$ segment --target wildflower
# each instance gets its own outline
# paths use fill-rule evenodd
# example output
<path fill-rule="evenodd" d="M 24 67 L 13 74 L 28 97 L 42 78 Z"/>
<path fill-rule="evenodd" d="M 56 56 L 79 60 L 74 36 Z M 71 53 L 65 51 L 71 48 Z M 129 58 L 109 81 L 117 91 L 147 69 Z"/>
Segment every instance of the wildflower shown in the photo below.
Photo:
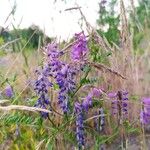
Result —
<path fill-rule="evenodd" d="M 128 112 L 128 92 L 124 91 L 122 93 L 122 112 L 125 114 L 129 113 Z"/>
<path fill-rule="evenodd" d="M 63 52 L 59 50 L 57 44 L 53 43 L 52 44 L 48 44 L 45 48 L 46 62 L 43 68 L 44 75 L 48 77 L 50 77 L 49 76 L 54 78 L 56 83 L 57 83 L 59 87 L 58 98 L 58 103 L 60 107 L 63 111 L 65 113 L 67 113 L 69 110 L 68 104 L 69 98 L 69 94 L 75 90 L 75 77 L 77 69 L 69 64 L 65 63 L 58 58 L 63 55 Z"/>
<path fill-rule="evenodd" d="M 11 98 L 13 97 L 14 93 L 12 87 L 9 85 L 7 85 L 4 91 L 6 96 L 6 97 Z"/>
<path fill-rule="evenodd" d="M 82 32 L 78 34 L 75 34 L 75 39 L 76 41 L 72 48 L 71 55 L 72 60 L 77 61 L 83 60 L 85 56 L 88 51 L 88 49 L 86 37 L 84 33 L 85 32 Z"/>
<path fill-rule="evenodd" d="M 93 97 L 100 97 L 102 95 L 102 91 L 100 89 L 94 88 L 93 88 L 91 92 L 85 97 L 82 103 L 82 105 L 84 110 L 88 111 L 88 110 L 92 105 L 92 101 Z"/>
<path fill-rule="evenodd" d="M 50 106 L 50 100 L 48 96 L 48 91 L 49 87 L 51 87 L 54 85 L 48 80 L 49 76 L 54 77 L 57 72 L 58 68 L 60 68 L 60 61 L 59 63 L 58 58 L 60 55 L 59 51 L 56 44 L 54 43 L 50 44 L 49 44 L 45 47 L 44 51 L 46 58 L 45 64 L 44 65 L 40 72 L 37 69 L 36 73 L 38 74 L 38 79 L 36 81 L 34 86 L 35 86 L 34 90 L 36 91 L 38 98 L 37 103 L 36 101 L 35 107 L 39 107 L 45 109 L 51 109 Z M 41 113 L 42 117 L 46 118 L 48 117 L 48 113 L 42 112 Z"/>
<path fill-rule="evenodd" d="M 115 92 L 110 92 L 109 94 L 108 92 L 108 97 L 111 98 L 116 98 L 117 97 L 117 93 Z"/>
<path fill-rule="evenodd" d="M 123 115 L 121 114 L 126 115 L 128 112 L 128 92 L 124 91 L 119 91 L 116 93 L 117 92 L 112 92 L 108 94 L 108 96 L 112 101 L 111 105 L 112 103 L 112 112 L 115 116 L 115 114 Z"/>
<path fill-rule="evenodd" d="M 82 104 L 84 110 L 88 111 L 88 110 L 92 105 L 92 100 L 93 94 L 91 93 L 89 93 L 83 101 Z"/>
<path fill-rule="evenodd" d="M 102 93 L 101 89 L 93 88 L 92 93 L 94 97 L 99 97 L 103 94 Z"/>
<path fill-rule="evenodd" d="M 141 123 L 145 124 L 149 124 L 150 122 L 150 98 L 143 98 L 142 102 L 143 104 L 143 109 L 141 111 L 140 115 L 140 119 Z"/>
<path fill-rule="evenodd" d="M 63 56 L 63 52 L 62 52 L 58 49 L 57 44 L 53 43 L 51 44 L 49 44 L 45 47 L 44 52 L 46 57 L 46 61 L 45 62 L 47 63 L 45 63 L 43 68 L 44 72 L 44 73 L 46 76 L 50 76 L 56 78 L 57 74 L 57 73 L 62 67 L 64 65 L 62 61 L 59 60 L 59 58 L 62 54 Z"/>
<path fill-rule="evenodd" d="M 34 86 L 35 86 L 34 90 L 36 91 L 38 98 L 37 103 L 36 101 L 35 107 L 37 107 L 45 109 L 49 108 L 50 110 L 50 101 L 48 97 L 48 89 L 51 85 L 52 87 L 52 83 L 50 83 L 47 77 L 43 75 L 45 74 L 41 73 L 36 81 Z M 42 112 L 41 113 L 42 117 L 46 118 L 48 117 L 48 113 Z"/>
<path fill-rule="evenodd" d="M 55 43 L 51 43 L 49 44 L 44 48 L 44 52 L 48 59 L 48 62 L 50 60 L 59 58 L 62 54 L 63 56 L 63 52 L 62 52 L 58 49 L 58 45 Z"/>
<path fill-rule="evenodd" d="M 68 64 L 64 65 L 60 71 L 60 72 L 57 73 L 56 81 L 59 86 L 60 90 L 59 89 L 58 103 L 65 114 L 66 113 L 69 111 L 68 105 L 69 101 L 69 94 L 73 92 L 74 91 L 76 86 L 75 82 L 75 78 L 74 78 L 76 74 L 76 70 Z"/>
<path fill-rule="evenodd" d="M 83 148 L 81 147 L 84 146 L 85 142 L 84 135 L 84 131 L 83 116 L 83 109 L 81 104 L 77 102 L 75 104 L 76 121 L 76 137 L 78 144 L 79 149 Z"/>
<path fill-rule="evenodd" d="M 108 92 L 108 96 L 112 101 L 111 102 L 112 114 L 114 115 L 118 113 L 118 104 L 117 93 L 115 92 L 110 92 L 109 94 Z"/>

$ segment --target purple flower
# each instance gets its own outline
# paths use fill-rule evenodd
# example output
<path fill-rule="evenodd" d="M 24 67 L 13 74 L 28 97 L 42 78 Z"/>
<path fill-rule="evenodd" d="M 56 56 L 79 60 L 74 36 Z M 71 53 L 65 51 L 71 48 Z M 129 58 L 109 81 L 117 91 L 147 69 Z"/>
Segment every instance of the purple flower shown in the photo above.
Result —
<path fill-rule="evenodd" d="M 63 55 L 63 52 L 59 50 L 57 44 L 53 43 L 52 44 L 48 44 L 46 48 L 45 49 L 46 58 L 46 63 L 44 67 L 44 72 L 46 76 L 49 76 L 54 78 L 56 83 L 59 85 L 58 99 L 58 103 L 60 107 L 63 111 L 65 113 L 67 113 L 69 110 L 68 104 L 69 98 L 68 94 L 72 91 L 74 90 L 75 86 L 74 77 L 73 68 L 72 68 L 67 64 L 60 60 L 59 61 L 59 57 Z"/>
<path fill-rule="evenodd" d="M 53 43 L 47 45 L 44 50 L 46 58 L 46 60 L 43 69 L 43 75 L 47 77 L 47 78 L 50 77 L 54 78 L 55 80 L 54 82 L 59 85 L 58 99 L 58 103 L 63 112 L 66 113 L 69 111 L 68 103 L 69 99 L 69 94 L 73 92 L 75 89 L 75 76 L 78 70 L 77 70 L 75 65 L 71 66 L 71 64 L 64 63 L 64 62 L 60 60 L 60 56 L 64 55 L 63 54 L 63 52 L 59 50 L 57 44 Z"/>
<path fill-rule="evenodd" d="M 88 51 L 88 49 L 86 37 L 84 33 L 85 32 L 82 32 L 78 34 L 75 34 L 75 39 L 76 41 L 72 48 L 71 54 L 71 58 L 75 61 L 79 61 L 84 59 L 85 56 Z"/>
<path fill-rule="evenodd" d="M 113 99 L 111 105 L 112 111 L 113 116 L 114 115 L 118 113 L 118 100 L 114 99 L 114 101 Z"/>
<path fill-rule="evenodd" d="M 128 92 L 127 91 L 123 91 L 122 94 L 122 110 L 123 114 L 127 114 L 128 112 Z"/>
<path fill-rule="evenodd" d="M 125 115 L 129 114 L 128 113 L 128 92 L 124 91 L 118 91 L 117 93 L 115 92 L 108 93 L 108 97 L 110 98 L 112 102 L 111 101 L 112 107 L 112 114 L 116 115 L 114 114 L 124 115 L 124 117 L 126 117 Z"/>
<path fill-rule="evenodd" d="M 141 111 L 140 115 L 140 119 L 141 123 L 145 124 L 149 124 L 150 122 L 150 98 L 143 98 L 142 102 L 143 104 L 143 109 Z"/>
<path fill-rule="evenodd" d="M 49 87 L 51 87 L 54 85 L 49 81 L 49 77 L 51 77 L 56 78 L 59 71 L 62 68 L 63 64 L 60 60 L 59 62 L 59 57 L 64 54 L 58 49 L 58 47 L 56 43 L 50 43 L 52 44 L 48 44 L 44 49 L 44 53 L 46 58 L 45 57 L 45 62 L 41 71 L 36 71 L 37 75 L 38 73 L 38 78 L 35 83 L 35 88 L 34 88 L 38 96 L 38 100 L 35 106 L 38 107 L 45 109 L 50 109 L 50 101 L 48 97 L 48 93 Z M 41 112 L 41 114 L 44 118 L 48 117 L 48 113 Z"/>
<path fill-rule="evenodd" d="M 81 147 L 84 146 L 85 142 L 84 135 L 84 127 L 83 118 L 83 114 L 82 105 L 80 103 L 76 102 L 75 105 L 76 120 L 76 137 L 78 144 L 79 149 L 83 148 Z"/>
<path fill-rule="evenodd" d="M 82 104 L 84 110 L 88 111 L 88 110 L 92 105 L 92 100 L 93 94 L 89 93 L 83 101 Z"/>
<path fill-rule="evenodd" d="M 59 91 L 58 100 L 58 104 L 59 104 L 61 109 L 62 109 L 64 113 L 67 113 L 69 110 L 68 104 L 69 102 L 69 94 L 73 93 L 76 87 L 75 81 L 76 69 L 72 66 L 68 64 L 67 64 L 63 66 L 61 70 L 57 73 L 56 81 L 59 86 L 60 90 Z"/>
<path fill-rule="evenodd" d="M 57 44 L 53 43 L 52 44 L 48 44 L 45 48 L 44 51 L 46 58 L 46 63 L 44 64 L 43 71 L 46 76 L 50 76 L 56 78 L 58 72 L 62 67 L 64 64 L 63 62 L 59 60 L 59 57 L 64 54 L 58 49 Z"/>
<path fill-rule="evenodd" d="M 102 94 L 102 90 L 101 89 L 93 88 L 92 93 L 94 97 L 100 97 Z"/>
<path fill-rule="evenodd" d="M 50 43 L 44 48 L 44 52 L 46 56 L 48 61 L 50 61 L 50 60 L 59 58 L 62 54 L 63 56 L 63 52 L 62 52 L 58 49 L 58 45 L 55 43 Z"/>
<path fill-rule="evenodd" d="M 37 80 L 36 81 L 34 85 L 35 88 L 33 89 L 36 91 L 38 98 L 37 103 L 36 101 L 35 107 L 37 107 L 45 109 L 50 109 L 50 101 L 48 97 L 48 89 L 51 85 L 52 87 L 52 83 L 50 83 L 48 79 L 43 73 L 42 71 L 41 75 L 38 71 L 38 75 L 39 75 Z M 48 117 L 48 113 L 42 112 L 41 113 L 42 117 L 46 118 Z"/>
<path fill-rule="evenodd" d="M 89 111 L 88 110 L 92 105 L 92 101 L 93 97 L 98 97 L 102 95 L 102 91 L 100 89 L 94 88 L 93 88 L 91 92 L 85 97 L 82 103 L 83 108 L 85 111 Z"/>
<path fill-rule="evenodd" d="M 5 93 L 6 97 L 11 98 L 15 95 L 14 94 L 12 87 L 9 85 L 7 85 L 4 91 L 5 91 Z"/>
<path fill-rule="evenodd" d="M 116 98 L 117 97 L 117 93 L 115 92 L 110 92 L 109 94 L 108 92 L 108 97 L 111 98 Z"/>
<path fill-rule="evenodd" d="M 109 99 L 110 97 L 111 102 L 112 114 L 114 115 L 118 113 L 118 100 L 117 93 L 115 92 L 111 92 L 109 93 L 108 94 Z"/>

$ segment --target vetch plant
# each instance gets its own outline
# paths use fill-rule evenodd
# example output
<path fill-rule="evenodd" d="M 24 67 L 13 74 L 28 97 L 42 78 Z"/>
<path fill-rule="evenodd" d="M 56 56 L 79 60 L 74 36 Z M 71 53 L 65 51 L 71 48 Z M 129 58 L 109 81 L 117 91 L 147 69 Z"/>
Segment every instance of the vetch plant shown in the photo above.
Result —
<path fill-rule="evenodd" d="M 52 85 L 49 81 L 47 77 L 47 76 L 44 75 L 42 71 L 41 73 L 37 71 L 38 75 L 38 79 L 36 81 L 34 86 L 35 86 L 34 90 L 36 91 L 38 98 L 37 102 L 36 102 L 35 106 L 38 107 L 45 109 L 50 109 L 50 100 L 48 94 L 48 90 L 49 86 L 53 86 Z M 42 117 L 46 118 L 48 117 L 48 113 L 41 112 Z"/>
<path fill-rule="evenodd" d="M 87 78 L 94 65 L 92 67 L 88 61 L 87 54 L 89 50 L 88 46 L 88 42 L 84 32 L 79 33 L 75 35 L 75 41 L 70 49 L 71 51 L 70 55 L 70 59 L 66 60 L 63 59 L 65 52 L 59 49 L 58 45 L 55 43 L 51 43 L 44 47 L 44 51 L 45 57 L 43 65 L 40 69 L 36 71 L 37 75 L 37 79 L 34 84 L 36 93 L 38 97 L 35 107 L 44 108 L 56 113 L 62 117 L 62 123 L 68 122 L 70 121 L 70 125 L 72 125 L 72 121 L 70 119 L 75 117 L 75 121 L 74 121 L 76 129 L 75 136 L 76 134 L 76 140 L 78 144 L 78 149 L 83 149 L 87 146 L 85 140 L 88 136 L 85 133 L 86 129 L 84 123 L 88 120 L 88 116 L 92 110 L 97 109 L 96 115 L 97 115 L 95 120 L 95 116 L 90 118 L 94 119 L 93 121 L 96 127 L 96 132 L 100 132 L 103 131 L 106 124 L 105 120 L 104 107 L 102 104 L 104 102 L 103 99 L 107 94 L 102 91 L 101 89 L 94 86 L 92 82 L 88 79 Z M 117 115 L 119 119 L 125 119 L 121 117 L 128 114 L 128 93 L 123 91 L 116 92 L 108 93 L 108 97 L 112 100 L 112 105 L 113 115 Z M 48 113 L 41 112 L 42 117 L 46 119 L 47 118 L 50 120 L 55 128 L 54 115 L 52 121 Z M 50 100 L 50 90 L 54 90 L 56 94 L 55 99 Z M 86 89 L 86 86 L 88 90 L 80 94 L 80 90 Z M 55 110 L 53 107 L 53 102 L 55 102 Z M 56 110 L 60 108 L 59 112 Z M 93 85 L 88 87 L 87 85 Z M 96 107 L 95 104 L 99 104 Z M 61 110 L 61 114 L 59 113 Z"/>
<path fill-rule="evenodd" d="M 144 98 L 143 97 L 142 102 L 143 107 L 140 114 L 140 119 L 141 123 L 146 125 L 150 123 L 150 98 Z"/>
<path fill-rule="evenodd" d="M 88 51 L 88 47 L 86 37 L 84 33 L 85 32 L 80 32 L 79 34 L 75 34 L 75 39 L 76 41 L 74 45 L 72 46 L 71 57 L 74 61 L 83 61 L 84 60 L 86 55 Z"/>
<path fill-rule="evenodd" d="M 13 88 L 9 85 L 7 85 L 4 90 L 5 96 L 9 98 L 12 98 L 14 95 Z"/>
<path fill-rule="evenodd" d="M 118 116 L 120 121 L 126 118 L 128 113 L 128 92 L 124 91 L 117 91 L 119 92 L 114 92 L 108 93 L 108 97 L 110 98 L 112 102 L 111 101 L 112 109 L 112 113 L 113 115 L 117 115 Z"/>
<path fill-rule="evenodd" d="M 57 84 L 59 85 L 59 90 L 60 88 L 58 95 L 58 103 L 62 109 L 64 113 L 67 113 L 69 110 L 68 104 L 69 102 L 69 94 L 74 92 L 76 87 L 75 78 L 76 73 L 76 69 L 72 66 L 68 65 L 70 64 L 65 64 L 67 65 L 64 65 L 60 71 L 61 72 L 58 72 L 56 79 Z"/>
<path fill-rule="evenodd" d="M 81 148 L 85 145 L 84 130 L 84 124 L 83 120 L 84 122 L 83 117 L 83 109 L 81 104 L 77 102 L 75 103 L 75 107 L 76 121 L 76 137 L 78 144 L 79 149 L 83 149 Z"/>

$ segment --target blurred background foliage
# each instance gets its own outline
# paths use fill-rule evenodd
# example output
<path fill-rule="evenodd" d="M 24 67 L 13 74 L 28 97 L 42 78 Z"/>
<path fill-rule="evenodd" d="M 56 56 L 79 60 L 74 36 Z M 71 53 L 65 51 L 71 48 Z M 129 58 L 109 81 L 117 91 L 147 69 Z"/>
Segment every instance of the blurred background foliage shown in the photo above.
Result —
<path fill-rule="evenodd" d="M 30 39 L 30 41 L 26 46 L 27 49 L 37 49 L 39 45 L 42 46 L 48 42 L 52 42 L 53 37 L 49 37 L 36 25 L 32 25 L 29 27 L 24 29 L 20 29 L 16 28 L 13 26 L 14 29 L 10 31 L 9 30 L 2 27 L 0 27 L 0 45 L 4 45 L 3 44 L 11 41 L 16 39 L 20 39 L 19 40 L 11 44 L 11 46 L 13 49 L 13 51 L 19 51 L 22 46 Z M 119 20 L 120 15 L 116 11 L 116 7 L 118 7 L 119 3 L 119 1 L 115 0 L 111 0 L 109 1 L 105 0 L 101 0 L 99 3 L 99 17 L 97 20 L 98 27 L 97 31 L 101 36 L 106 38 L 110 45 L 113 46 L 114 44 L 119 45 L 120 45 L 120 18 Z M 130 9 L 128 11 L 128 20 L 129 28 L 130 32 L 133 32 L 133 40 L 134 48 L 135 50 L 140 49 L 142 50 L 143 43 L 147 42 L 145 38 L 145 33 L 150 32 L 150 1 L 148 0 L 139 0 L 138 2 L 138 6 Z M 67 0 L 63 2 L 67 3 Z"/>
<path fill-rule="evenodd" d="M 38 48 L 39 44 L 41 45 L 39 46 L 42 46 L 47 43 L 50 42 L 51 42 L 52 38 L 49 37 L 45 35 L 43 31 L 37 26 L 36 25 L 32 25 L 28 28 L 20 29 L 16 29 L 14 26 L 14 29 L 9 31 L 10 30 L 5 29 L 2 27 L 0 27 L 0 45 L 1 45 L 8 42 L 8 43 L 16 39 L 18 39 L 17 41 L 11 44 L 10 43 L 10 48 L 11 50 L 11 47 L 14 52 L 16 51 L 19 51 L 21 48 L 22 47 L 27 43 L 26 48 L 31 50 L 35 49 L 34 50 Z M 30 42 L 27 41 L 30 39 Z"/>

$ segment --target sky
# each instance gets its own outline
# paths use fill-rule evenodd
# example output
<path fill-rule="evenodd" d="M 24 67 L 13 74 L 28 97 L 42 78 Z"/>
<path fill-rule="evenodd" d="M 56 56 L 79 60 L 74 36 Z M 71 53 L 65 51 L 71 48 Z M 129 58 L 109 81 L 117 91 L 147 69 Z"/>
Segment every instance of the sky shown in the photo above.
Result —
<path fill-rule="evenodd" d="M 99 4 L 100 0 L 66 0 L 67 2 L 61 0 L 57 0 L 55 4 L 54 2 L 56 0 L 0 0 L 0 26 L 12 28 L 12 22 L 16 27 L 18 26 L 21 28 L 28 27 L 33 24 L 37 25 L 49 36 L 56 36 L 61 39 L 66 39 L 70 38 L 73 34 L 81 31 L 81 28 L 79 24 L 83 22 L 79 19 L 81 18 L 80 13 L 76 10 L 69 11 L 65 11 L 65 9 L 73 7 L 77 4 L 82 7 L 82 10 L 90 24 L 94 27 L 96 27 L 96 19 L 98 19 L 98 15 L 99 7 L 98 2 Z M 17 5 L 16 11 L 14 15 L 14 17 L 10 16 L 6 23 L 5 21 L 11 11 L 14 4 L 15 2 Z M 128 3 L 128 0 L 125 0 L 125 3 Z M 84 30 L 84 25 L 83 28 Z"/>

